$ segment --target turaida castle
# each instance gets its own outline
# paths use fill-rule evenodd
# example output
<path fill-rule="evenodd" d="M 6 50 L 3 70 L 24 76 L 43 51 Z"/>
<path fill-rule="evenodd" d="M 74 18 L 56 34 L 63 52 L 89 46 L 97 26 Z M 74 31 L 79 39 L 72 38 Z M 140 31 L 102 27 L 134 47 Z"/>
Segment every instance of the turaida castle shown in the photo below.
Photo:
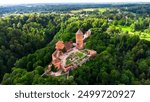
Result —
<path fill-rule="evenodd" d="M 84 48 L 85 42 L 84 44 L 85 39 L 86 39 L 91 36 L 91 32 L 89 29 L 84 35 L 83 33 L 80 29 L 76 32 L 75 37 L 76 35 L 76 43 L 71 42 L 73 41 L 68 42 L 58 41 L 55 46 L 55 50 L 56 49 L 52 55 L 52 61 L 48 66 L 48 68 L 43 75 L 58 76 L 59 76 L 69 73 L 70 71 L 75 69 L 82 65 L 82 64 L 87 62 L 91 57 L 95 57 L 97 53 L 96 51 L 87 49 Z M 58 70 L 56 72 L 52 71 L 52 66 Z"/>

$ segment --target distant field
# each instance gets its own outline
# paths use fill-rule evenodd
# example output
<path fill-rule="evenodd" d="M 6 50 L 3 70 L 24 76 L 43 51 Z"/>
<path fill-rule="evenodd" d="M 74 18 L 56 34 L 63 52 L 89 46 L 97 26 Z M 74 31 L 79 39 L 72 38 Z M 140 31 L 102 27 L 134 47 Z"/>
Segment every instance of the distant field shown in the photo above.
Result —
<path fill-rule="evenodd" d="M 97 10 L 102 13 L 106 11 L 108 9 L 106 8 L 88 8 L 84 9 L 74 10 L 70 11 L 73 13 L 78 13 L 84 11 L 92 11 Z"/>

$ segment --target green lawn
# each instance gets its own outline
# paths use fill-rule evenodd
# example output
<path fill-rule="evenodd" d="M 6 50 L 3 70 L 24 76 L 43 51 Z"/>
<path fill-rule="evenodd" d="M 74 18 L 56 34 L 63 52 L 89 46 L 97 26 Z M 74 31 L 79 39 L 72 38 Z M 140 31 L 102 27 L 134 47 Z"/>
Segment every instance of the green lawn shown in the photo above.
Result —
<path fill-rule="evenodd" d="M 72 63 L 70 60 L 71 59 L 66 59 L 66 65 L 68 65 Z"/>
<path fill-rule="evenodd" d="M 66 58 L 66 65 L 68 65 L 72 63 L 72 61 L 75 61 L 81 59 L 81 61 L 83 57 L 86 56 L 84 53 L 80 52 L 77 52 L 70 54 L 71 55 Z"/>
<path fill-rule="evenodd" d="M 85 55 L 81 52 L 76 52 L 76 55 L 80 58 L 81 58 Z"/>

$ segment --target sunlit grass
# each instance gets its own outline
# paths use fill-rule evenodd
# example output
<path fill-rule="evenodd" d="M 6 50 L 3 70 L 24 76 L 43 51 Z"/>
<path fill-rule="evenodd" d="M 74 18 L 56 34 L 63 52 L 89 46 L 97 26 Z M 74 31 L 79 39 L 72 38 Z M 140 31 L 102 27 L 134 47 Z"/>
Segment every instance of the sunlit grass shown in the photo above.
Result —
<path fill-rule="evenodd" d="M 124 31 L 126 31 L 131 32 L 132 30 L 130 26 L 120 26 L 122 25 L 118 26 L 115 28 L 120 28 Z"/>
<path fill-rule="evenodd" d="M 140 38 L 143 39 L 150 41 L 150 34 L 148 33 L 141 33 Z"/>
<path fill-rule="evenodd" d="M 135 32 L 131 30 L 133 29 L 129 26 L 122 26 L 120 25 L 115 28 L 119 29 L 119 28 L 124 31 L 128 31 L 128 33 L 134 35 L 134 34 L 139 36 L 141 38 L 139 39 L 144 39 L 150 41 L 150 34 L 148 33 L 136 31 Z"/>
<path fill-rule="evenodd" d="M 98 8 L 99 12 L 103 13 L 104 12 L 108 9 L 106 8 L 99 8 L 99 10 Z"/>
<path fill-rule="evenodd" d="M 75 13 L 79 13 L 83 11 L 91 11 L 91 12 L 95 10 L 97 10 L 102 13 L 106 11 L 108 9 L 106 8 L 84 8 L 86 9 L 73 10 L 70 12 Z"/>

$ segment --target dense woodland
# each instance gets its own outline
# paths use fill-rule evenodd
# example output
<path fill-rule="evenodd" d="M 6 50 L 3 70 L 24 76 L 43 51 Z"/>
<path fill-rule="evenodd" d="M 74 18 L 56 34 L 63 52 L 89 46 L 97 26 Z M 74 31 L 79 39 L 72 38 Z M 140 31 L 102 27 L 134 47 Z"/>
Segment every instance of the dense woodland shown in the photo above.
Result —
<path fill-rule="evenodd" d="M 122 5 L 115 7 L 108 8 L 108 4 L 106 10 L 102 12 L 97 10 L 93 11 L 83 11 L 76 13 L 72 13 L 67 9 L 66 13 L 58 13 L 54 14 L 48 13 L 33 13 L 17 15 L 12 15 L 0 18 L 0 76 L 1 84 L 67 84 L 85 84 L 89 85 L 96 84 L 107 84 L 105 85 L 114 84 L 150 84 L 150 21 L 149 12 L 146 8 L 150 7 L 146 5 L 139 5 Z M 68 41 L 75 41 L 75 34 L 78 29 L 80 29 L 84 32 L 91 28 L 92 33 L 91 37 L 87 39 L 85 48 L 96 50 L 97 52 L 97 56 L 70 73 L 68 78 L 65 76 L 56 77 L 46 76 L 41 77 L 44 71 L 47 67 L 51 60 L 51 55 L 55 49 L 54 47 L 56 42 L 59 40 Z M 143 10 L 141 14 L 139 7 L 143 7 Z M 80 8 L 86 8 L 81 6 Z"/>
<path fill-rule="evenodd" d="M 110 7 L 113 5 L 109 4 L 63 4 L 59 3 L 61 4 L 28 4 L 16 5 L 18 6 L 14 5 L 10 6 L 4 5 L 6 6 L 0 6 L 0 14 L 11 13 L 26 13 L 39 12 L 43 12 L 41 13 L 46 12 L 66 12 L 71 10 L 75 10 L 85 8 L 91 8 L 106 7 Z"/>

